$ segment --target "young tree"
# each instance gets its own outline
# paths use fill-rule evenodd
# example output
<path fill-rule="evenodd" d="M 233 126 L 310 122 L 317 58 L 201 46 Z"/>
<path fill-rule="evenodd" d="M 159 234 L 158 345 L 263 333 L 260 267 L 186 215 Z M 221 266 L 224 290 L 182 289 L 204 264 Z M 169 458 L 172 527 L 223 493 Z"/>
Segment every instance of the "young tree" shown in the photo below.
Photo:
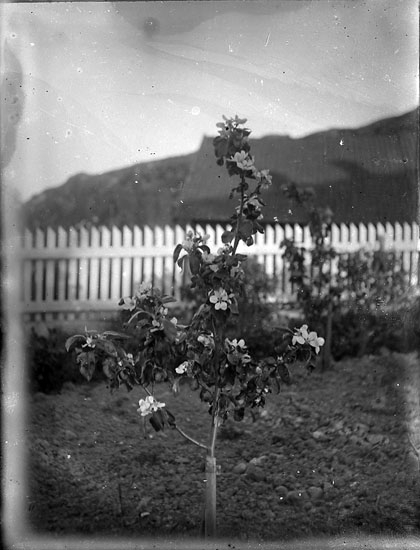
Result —
<path fill-rule="evenodd" d="M 313 200 L 314 194 L 311 189 L 299 190 L 294 183 L 283 189 L 286 195 L 306 210 L 308 217 L 308 224 L 312 242 L 312 248 L 308 251 L 290 239 L 285 239 L 281 245 L 284 249 L 283 255 L 289 264 L 290 278 L 291 283 L 296 287 L 297 302 L 301 308 L 305 318 L 309 323 L 322 322 L 324 326 L 326 341 L 321 360 L 323 370 L 330 368 L 331 364 L 331 347 L 333 310 L 337 303 L 339 295 L 339 289 L 332 271 L 332 261 L 338 255 L 331 244 L 331 237 L 332 211 L 327 207 L 316 207 Z M 306 262 L 308 253 L 310 261 Z"/>
<path fill-rule="evenodd" d="M 147 395 L 140 400 L 138 412 L 143 417 L 148 417 L 154 429 L 158 432 L 168 426 L 205 452 L 206 482 L 204 514 L 204 533 L 208 538 L 216 535 L 216 459 L 215 452 L 218 429 L 230 417 L 240 422 L 249 408 L 264 407 L 267 395 L 273 391 L 279 391 L 281 382 L 288 383 L 290 379 L 289 366 L 297 361 L 302 362 L 310 368 L 324 340 L 306 326 L 293 330 L 285 329 L 276 353 L 262 360 L 254 360 L 241 336 L 231 339 L 225 336 L 228 321 L 239 314 L 238 299 L 243 291 L 245 255 L 238 252 L 240 241 L 251 247 L 256 232 L 265 232 L 262 225 L 263 191 L 272 183 L 268 170 L 258 170 L 250 153 L 249 129 L 243 126 L 247 120 L 234 117 L 217 124 L 220 133 L 214 140 L 215 155 L 220 166 L 225 166 L 230 176 L 238 178 L 229 196 L 237 199 L 237 205 L 231 218 L 231 227 L 222 234 L 223 247 L 214 252 L 209 249 L 207 236 L 188 232 L 184 241 L 175 247 L 174 260 L 178 266 L 191 273 L 191 287 L 197 289 L 204 298 L 188 325 L 181 325 L 175 317 L 171 317 L 168 305 L 175 300 L 143 282 L 133 296 L 123 298 L 119 305 L 130 313 L 127 325 L 135 329 L 137 348 L 133 355 L 126 351 L 128 335 L 108 331 L 101 333 L 91 331 L 70 337 L 66 344 L 68 350 L 75 349 L 81 372 L 87 379 L 91 378 L 97 365 L 101 365 L 112 389 L 125 385 L 128 390 L 139 384 Z M 198 392 L 201 401 L 207 403 L 210 420 L 208 437 L 205 443 L 196 440 L 186 433 L 172 413 L 154 394 L 161 382 L 167 382 L 175 393 L 179 391 L 181 381 L 186 381 Z"/>

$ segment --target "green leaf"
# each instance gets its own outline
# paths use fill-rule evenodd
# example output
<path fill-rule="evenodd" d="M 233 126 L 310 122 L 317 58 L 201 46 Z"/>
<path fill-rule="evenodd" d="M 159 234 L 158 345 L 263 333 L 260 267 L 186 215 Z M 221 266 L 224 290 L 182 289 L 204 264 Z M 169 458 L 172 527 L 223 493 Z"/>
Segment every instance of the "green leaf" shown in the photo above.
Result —
<path fill-rule="evenodd" d="M 149 320 L 153 318 L 153 315 L 150 313 L 144 310 L 139 310 L 133 314 L 127 322 L 128 325 L 132 323 L 133 320 L 138 317 L 141 319 L 145 319 Z"/>
<path fill-rule="evenodd" d="M 96 342 L 96 346 L 100 349 L 101 349 L 110 356 L 117 357 L 117 350 L 115 346 L 111 341 L 103 340 L 98 339 Z"/>
<path fill-rule="evenodd" d="M 86 337 L 83 335 L 75 335 L 68 338 L 65 343 L 65 348 L 68 353 L 74 345 L 78 343 L 86 343 Z"/>
<path fill-rule="evenodd" d="M 181 269 L 182 271 L 185 268 L 184 265 L 188 260 L 188 255 L 185 255 L 183 256 L 177 260 L 177 264 Z"/>
<path fill-rule="evenodd" d="M 163 430 L 164 426 L 164 421 L 163 414 L 161 410 L 157 410 L 159 411 L 154 412 L 149 420 L 149 421 L 156 432 Z"/>
<path fill-rule="evenodd" d="M 210 254 L 211 251 L 209 247 L 208 246 L 203 244 L 204 245 L 199 246 L 200 249 L 208 254 Z"/>
<path fill-rule="evenodd" d="M 175 417 L 169 410 L 165 409 L 166 417 L 168 425 L 172 428 L 175 428 L 176 426 L 176 421 Z"/>
<path fill-rule="evenodd" d="M 242 239 L 244 240 L 253 234 L 253 224 L 252 222 L 247 220 L 242 223 L 240 227 L 240 234 Z"/>
<path fill-rule="evenodd" d="M 147 361 L 143 366 L 142 364 L 141 373 L 141 384 L 146 386 L 152 382 L 153 378 L 153 363 L 149 361 Z"/>
<path fill-rule="evenodd" d="M 247 255 L 243 254 L 237 254 L 236 253 L 235 258 L 240 261 L 245 261 L 248 257 Z"/>
<path fill-rule="evenodd" d="M 114 377 L 115 373 L 116 362 L 114 358 L 108 357 L 103 361 L 102 368 L 104 373 L 106 377 L 110 379 Z"/>
<path fill-rule="evenodd" d="M 165 335 L 168 339 L 171 343 L 172 342 L 176 339 L 177 333 L 177 329 L 175 325 L 171 322 L 166 319 L 165 318 L 162 322 L 163 330 Z"/>
<path fill-rule="evenodd" d="M 225 230 L 222 235 L 222 241 L 224 244 L 228 244 L 234 239 L 235 235 L 235 233 L 231 231 L 227 230 Z"/>
<path fill-rule="evenodd" d="M 180 253 L 182 249 L 183 248 L 181 244 L 178 244 L 175 248 L 173 254 L 174 263 L 175 262 L 177 262 Z"/>
<path fill-rule="evenodd" d="M 241 407 L 234 410 L 234 412 L 233 417 L 235 421 L 242 421 L 244 417 L 245 412 L 245 408 L 243 407 Z"/>
<path fill-rule="evenodd" d="M 80 371 L 83 376 L 89 381 L 90 381 L 92 377 L 95 370 L 96 363 L 96 359 L 95 355 L 93 351 L 89 351 L 87 352 L 83 352 L 78 355 L 77 361 L 80 365 Z"/>
<path fill-rule="evenodd" d="M 188 257 L 189 259 L 189 264 L 191 272 L 193 275 L 197 275 L 199 273 L 200 265 L 200 261 L 199 257 L 194 254 L 193 254 Z"/>
<path fill-rule="evenodd" d="M 291 383 L 291 379 L 289 370 L 285 364 L 282 364 L 278 365 L 278 371 L 281 379 L 285 384 L 290 385 Z"/>
<path fill-rule="evenodd" d="M 272 385 L 275 386 L 275 391 L 278 395 L 279 394 L 281 387 L 278 379 L 274 375 L 271 380 Z"/>
<path fill-rule="evenodd" d="M 234 296 L 231 300 L 231 304 L 229 306 L 230 309 L 233 314 L 239 314 L 238 305 L 237 301 L 235 297 Z"/>
<path fill-rule="evenodd" d="M 213 143 L 215 154 L 215 155 L 219 160 L 226 156 L 228 151 L 228 141 L 226 137 L 218 136 L 213 139 Z M 223 164 L 223 160 L 222 163 L 220 164 Z"/>
<path fill-rule="evenodd" d="M 106 338 L 111 337 L 109 338 L 125 339 L 129 339 L 132 337 L 118 332 L 112 331 L 106 331 L 101 334 Z"/>
<path fill-rule="evenodd" d="M 165 295 L 162 298 L 162 302 L 163 304 L 175 302 L 178 301 L 173 296 Z"/>

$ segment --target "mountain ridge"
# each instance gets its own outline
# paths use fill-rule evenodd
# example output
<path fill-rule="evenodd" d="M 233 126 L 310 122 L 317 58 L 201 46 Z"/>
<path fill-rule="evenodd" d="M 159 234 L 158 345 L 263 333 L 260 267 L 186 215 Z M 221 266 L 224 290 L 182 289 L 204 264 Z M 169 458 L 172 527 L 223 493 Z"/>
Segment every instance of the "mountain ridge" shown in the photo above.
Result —
<path fill-rule="evenodd" d="M 275 220 L 290 223 L 304 223 L 304 214 L 282 196 L 280 187 L 293 181 L 300 187 L 314 187 L 317 203 L 331 206 L 337 223 L 361 222 L 412 221 L 417 218 L 418 198 L 418 146 L 419 112 L 417 108 L 405 114 L 383 119 L 358 128 L 332 129 L 298 138 L 277 134 L 251 139 L 251 151 L 259 167 L 267 167 L 273 175 L 273 185 L 267 193 L 265 220 L 269 223 Z M 21 206 L 21 224 L 31 230 L 38 228 L 76 227 L 82 225 L 135 226 L 218 221 L 225 222 L 230 218 L 232 203 L 226 199 L 231 184 L 225 170 L 216 165 L 211 137 L 204 137 L 201 147 L 194 153 L 145 162 L 93 175 L 82 173 L 71 176 L 65 183 L 37 194 Z"/>

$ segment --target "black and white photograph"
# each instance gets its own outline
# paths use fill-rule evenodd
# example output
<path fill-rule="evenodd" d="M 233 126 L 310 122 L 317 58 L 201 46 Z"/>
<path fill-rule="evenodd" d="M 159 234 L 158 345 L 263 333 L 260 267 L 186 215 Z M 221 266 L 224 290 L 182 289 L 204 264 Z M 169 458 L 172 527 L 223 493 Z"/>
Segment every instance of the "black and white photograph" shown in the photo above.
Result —
<path fill-rule="evenodd" d="M 27 2 L 0 4 L 1 184 L 2 535 L 4 548 L 15 550 L 268 549 L 291 550 L 412 550 L 420 548 L 419 7 L 418 0 L 227 0 Z"/>

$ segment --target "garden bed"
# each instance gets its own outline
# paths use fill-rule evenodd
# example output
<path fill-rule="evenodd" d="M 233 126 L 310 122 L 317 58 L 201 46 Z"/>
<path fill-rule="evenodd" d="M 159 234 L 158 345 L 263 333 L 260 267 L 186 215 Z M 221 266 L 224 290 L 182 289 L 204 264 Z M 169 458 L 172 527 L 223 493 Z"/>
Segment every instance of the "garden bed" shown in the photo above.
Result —
<path fill-rule="evenodd" d="M 416 355 L 384 354 L 380 356 L 341 361 L 330 371 L 308 373 L 296 367 L 292 386 L 283 386 L 279 395 L 269 396 L 267 409 L 260 409 L 240 423 L 230 421 L 221 429 L 216 451 L 220 472 L 218 476 L 218 535 L 223 538 L 247 540 L 273 540 L 344 534 L 414 535 L 420 533 L 420 488 L 417 456 L 412 445 L 420 447 L 412 428 L 419 422 L 418 392 L 409 392 L 420 369 Z M 29 408 L 28 444 L 30 449 L 28 506 L 33 531 L 40 534 L 53 533 L 57 535 L 179 536 L 196 537 L 200 530 L 205 479 L 203 452 L 172 430 L 156 433 L 147 421 L 145 430 L 136 409 L 143 394 L 138 387 L 129 393 L 122 389 L 111 395 L 105 383 L 66 384 L 60 394 L 34 393 Z M 185 390 L 175 398 L 163 384 L 154 394 L 174 413 L 180 425 L 193 437 L 206 441 L 210 417 L 196 394 Z"/>

